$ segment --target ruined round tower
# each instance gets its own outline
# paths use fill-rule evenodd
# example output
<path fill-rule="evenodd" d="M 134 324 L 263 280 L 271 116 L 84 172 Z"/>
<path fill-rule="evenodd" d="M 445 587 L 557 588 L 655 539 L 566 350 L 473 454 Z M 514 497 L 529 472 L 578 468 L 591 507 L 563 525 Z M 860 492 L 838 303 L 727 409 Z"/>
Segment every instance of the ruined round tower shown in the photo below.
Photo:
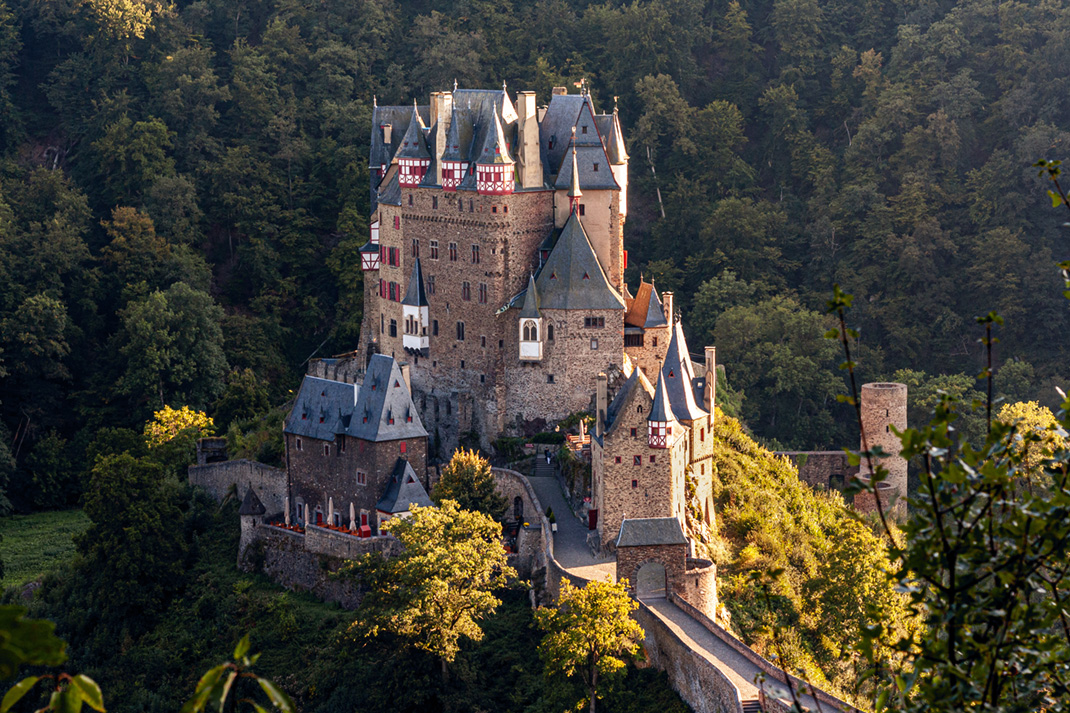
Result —
<path fill-rule="evenodd" d="M 892 430 L 893 427 L 901 431 L 907 427 L 907 385 L 899 383 L 880 382 L 864 384 L 861 390 L 861 418 L 868 448 L 880 447 L 892 456 L 883 458 L 879 461 L 888 471 L 886 481 L 891 487 L 890 494 L 896 498 L 895 511 L 902 515 L 906 513 L 907 476 L 907 461 L 900 456 L 901 442 Z M 864 478 L 869 475 L 866 459 L 862 458 L 860 473 Z"/>

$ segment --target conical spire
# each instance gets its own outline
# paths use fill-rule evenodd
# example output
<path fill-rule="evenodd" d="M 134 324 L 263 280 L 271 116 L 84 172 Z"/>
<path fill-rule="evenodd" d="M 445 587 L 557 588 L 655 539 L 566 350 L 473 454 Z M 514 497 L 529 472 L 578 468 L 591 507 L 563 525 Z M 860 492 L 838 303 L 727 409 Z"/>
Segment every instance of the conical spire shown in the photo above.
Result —
<path fill-rule="evenodd" d="M 496 109 L 491 112 L 493 125 L 487 135 L 477 164 L 483 165 L 494 164 L 515 164 L 510 155 L 503 128 Z"/>
<path fill-rule="evenodd" d="M 648 421 L 666 423 L 673 420 L 673 415 L 669 400 L 665 383 L 665 377 L 663 373 L 659 374 L 652 406 Z"/>
<path fill-rule="evenodd" d="M 620 165 L 626 163 L 629 157 L 625 148 L 623 137 L 623 132 L 620 123 L 617 109 L 615 105 L 611 122 L 610 131 L 606 141 L 606 147 L 608 159 L 612 165 Z"/>
<path fill-rule="evenodd" d="M 430 159 L 431 155 L 427 148 L 423 133 L 424 125 L 414 101 L 414 106 L 408 127 L 395 158 L 409 158 Z"/>
<path fill-rule="evenodd" d="M 660 378 L 666 379 L 666 387 L 673 414 L 679 421 L 694 421 L 708 414 L 698 406 L 694 391 L 695 374 L 690 358 L 681 323 L 677 322 L 671 325 L 672 336 L 661 371 Z"/>
<path fill-rule="evenodd" d="M 457 161 L 466 160 L 468 157 L 462 154 L 461 140 L 461 126 L 462 122 L 459 118 L 455 105 L 451 110 L 451 118 L 449 127 L 446 136 L 444 151 L 442 156 L 442 160 L 449 161 Z"/>
<path fill-rule="evenodd" d="M 578 214 L 580 201 L 582 194 L 580 186 L 576 147 L 575 126 L 572 126 L 572 142 L 571 150 L 572 172 L 568 194 L 570 202 L 570 211 Z"/>
<path fill-rule="evenodd" d="M 423 283 L 421 266 L 419 258 L 415 258 L 414 263 L 406 293 L 402 301 L 403 305 L 419 307 L 429 306 Z"/>
<path fill-rule="evenodd" d="M 529 281 L 524 302 L 519 317 L 521 320 L 526 319 L 540 319 L 541 315 L 538 308 L 538 296 L 533 275 L 529 275 Z"/>

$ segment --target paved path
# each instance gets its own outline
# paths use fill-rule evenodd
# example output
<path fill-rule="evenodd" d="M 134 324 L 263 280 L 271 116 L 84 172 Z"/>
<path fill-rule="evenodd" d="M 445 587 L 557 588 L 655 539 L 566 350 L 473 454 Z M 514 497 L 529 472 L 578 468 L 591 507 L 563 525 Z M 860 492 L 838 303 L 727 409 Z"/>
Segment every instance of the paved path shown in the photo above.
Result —
<path fill-rule="evenodd" d="M 589 529 L 572 512 L 552 465 L 547 465 L 543 454 L 535 456 L 534 474 L 528 478 L 543 508 L 552 507 L 559 528 L 553 538 L 554 556 L 560 565 L 572 574 L 587 580 L 615 581 L 615 558 L 595 558 L 586 542 Z M 738 689 L 744 702 L 758 699 L 759 690 L 756 682 L 760 669 L 674 604 L 665 599 L 652 599 L 643 601 L 685 644 L 708 660 L 728 677 Z M 775 697 L 789 698 L 786 688 L 777 681 L 770 680 L 764 684 L 768 693 Z M 801 696 L 800 701 L 804 707 L 817 712 L 817 705 L 811 696 Z"/>

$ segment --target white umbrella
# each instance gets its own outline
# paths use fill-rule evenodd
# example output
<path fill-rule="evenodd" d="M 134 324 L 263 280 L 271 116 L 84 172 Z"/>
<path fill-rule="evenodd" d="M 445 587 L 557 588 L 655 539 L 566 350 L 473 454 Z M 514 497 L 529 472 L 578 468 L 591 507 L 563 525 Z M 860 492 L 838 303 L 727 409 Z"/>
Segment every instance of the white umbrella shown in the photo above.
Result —
<path fill-rule="evenodd" d="M 310 512 L 309 505 L 306 503 L 304 506 L 304 523 L 307 527 L 310 522 Z"/>
<path fill-rule="evenodd" d="M 328 510 L 327 521 L 329 525 L 334 523 L 334 512 L 333 497 L 329 499 L 328 506 Z"/>
<path fill-rule="evenodd" d="M 350 519 L 349 528 L 352 532 L 356 530 L 356 525 L 355 506 L 351 501 L 349 505 Z"/>
<path fill-rule="evenodd" d="M 289 496 L 286 496 L 284 500 L 284 518 L 285 524 L 288 528 L 291 524 L 290 501 Z"/>

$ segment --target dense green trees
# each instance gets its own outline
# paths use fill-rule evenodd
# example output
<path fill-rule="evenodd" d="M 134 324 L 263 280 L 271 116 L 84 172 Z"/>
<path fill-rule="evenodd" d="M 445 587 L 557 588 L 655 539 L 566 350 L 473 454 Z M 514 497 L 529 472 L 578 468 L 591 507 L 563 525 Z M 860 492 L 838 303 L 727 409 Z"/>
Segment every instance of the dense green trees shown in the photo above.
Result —
<path fill-rule="evenodd" d="M 1014 397 L 1054 405 L 1052 383 L 1065 376 L 1066 344 L 1054 336 L 1067 322 L 1048 263 L 1066 256 L 1053 228 L 1035 217 L 1043 195 L 1028 164 L 1070 147 L 1070 104 L 1061 88 L 1070 11 L 1049 5 L 975 0 L 905 3 L 892 0 L 723 0 L 709 5 L 689 0 L 489 2 L 324 2 L 320 3 L 130 2 L 43 3 L 3 0 L 0 11 L 0 424 L 18 478 L 30 478 L 27 461 L 37 442 L 56 432 L 78 464 L 99 427 L 134 427 L 165 399 L 236 414 L 233 396 L 258 380 L 269 404 L 281 404 L 308 354 L 347 352 L 357 340 L 363 287 L 357 251 L 367 232 L 367 150 L 372 103 L 404 103 L 459 83 L 536 89 L 544 102 L 551 87 L 587 79 L 600 110 L 618 102 L 632 160 L 626 241 L 632 281 L 642 272 L 673 291 L 694 343 L 715 339 L 721 315 L 732 306 L 754 311 L 771 296 L 792 300 L 801 313 L 819 309 L 832 280 L 854 292 L 872 379 L 924 365 L 933 376 L 977 373 L 979 353 L 971 329 L 974 312 L 997 309 L 1009 320 L 996 361 L 1024 358 L 1034 367 L 1031 387 Z M 743 394 L 755 435 L 797 448 L 854 442 L 828 394 L 835 386 L 784 373 L 773 392 L 757 361 L 721 359 Z M 771 393 L 805 394 L 807 417 L 787 421 L 769 414 Z M 753 343 L 759 352 L 776 352 L 781 337 L 768 331 Z M 746 289 L 715 287 L 732 274 Z M 231 403 L 214 405 L 231 383 Z"/>

